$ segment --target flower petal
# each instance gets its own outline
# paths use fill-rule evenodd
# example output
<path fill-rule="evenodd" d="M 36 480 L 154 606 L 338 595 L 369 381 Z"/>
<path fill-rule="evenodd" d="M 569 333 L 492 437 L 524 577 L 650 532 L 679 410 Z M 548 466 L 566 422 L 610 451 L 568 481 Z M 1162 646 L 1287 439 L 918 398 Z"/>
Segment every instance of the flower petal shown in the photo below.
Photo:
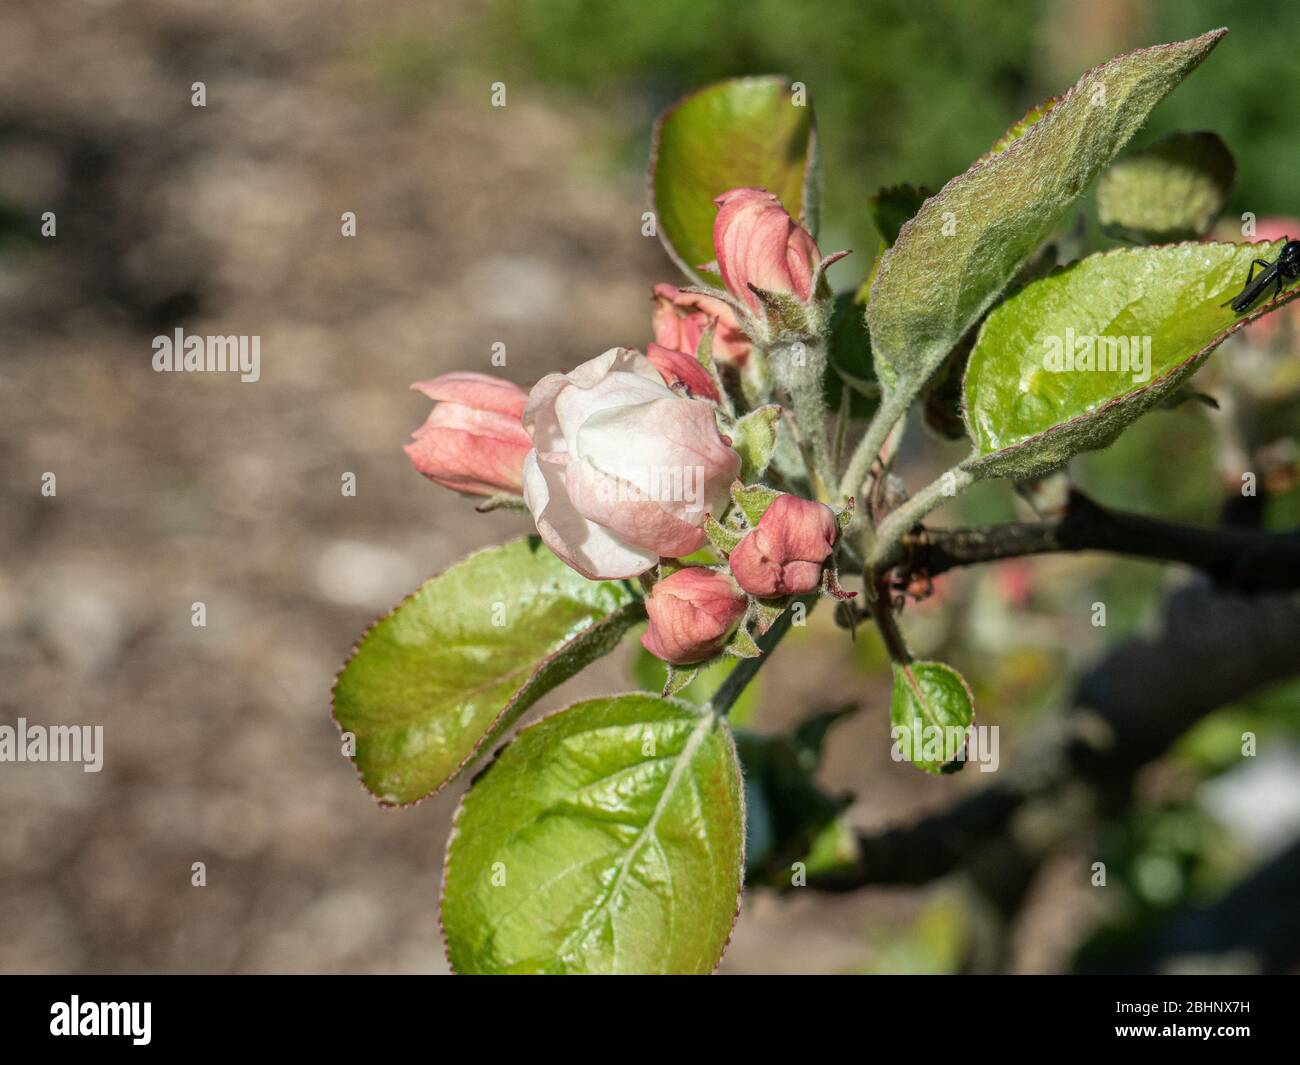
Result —
<path fill-rule="evenodd" d="M 699 524 L 684 521 L 662 502 L 652 497 L 635 484 L 601 471 L 584 458 L 569 463 L 565 472 L 565 489 L 576 510 L 585 518 L 610 531 L 613 535 L 629 544 L 654 552 L 656 556 L 677 558 L 703 548 L 706 538 Z"/>
<path fill-rule="evenodd" d="M 575 455 L 589 459 L 596 468 L 636 485 L 688 524 L 701 525 L 707 512 L 719 516 L 725 508 L 731 482 L 739 475 L 740 457 L 724 443 L 718 431 L 712 407 L 704 402 L 671 395 L 667 398 L 624 409 L 604 411 L 586 420 L 579 434 Z M 664 484 L 678 489 L 664 491 Z"/>
<path fill-rule="evenodd" d="M 475 372 L 457 371 L 413 383 L 410 387 L 435 401 L 457 403 L 464 406 L 498 413 L 517 420 L 521 418 L 529 395 L 513 382 L 494 376 Z"/>
<path fill-rule="evenodd" d="M 621 579 L 636 576 L 652 568 L 659 559 L 654 552 L 626 544 L 607 530 L 584 518 L 571 503 L 564 489 L 564 462 L 540 461 L 536 452 L 531 450 L 525 459 L 523 469 L 523 496 L 533 515 L 539 534 L 550 549 L 567 564 L 590 579 Z"/>
<path fill-rule="evenodd" d="M 666 384 L 670 386 L 680 381 L 691 395 L 719 403 L 721 396 L 712 377 L 694 356 L 679 350 L 671 350 L 657 343 L 650 343 L 647 350 L 647 357 L 659 372 Z"/>

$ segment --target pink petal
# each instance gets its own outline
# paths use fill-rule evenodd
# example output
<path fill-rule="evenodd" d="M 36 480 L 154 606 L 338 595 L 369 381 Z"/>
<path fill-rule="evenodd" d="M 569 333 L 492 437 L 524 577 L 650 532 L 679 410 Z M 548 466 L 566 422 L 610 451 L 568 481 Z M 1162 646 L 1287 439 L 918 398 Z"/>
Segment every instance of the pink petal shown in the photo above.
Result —
<path fill-rule="evenodd" d="M 413 383 L 410 387 L 435 401 L 455 402 L 465 406 L 494 412 L 518 419 L 522 416 L 527 399 L 527 393 L 512 382 L 486 374 L 466 371 L 457 371 Z"/>
<path fill-rule="evenodd" d="M 652 498 L 631 482 L 602 472 L 584 458 L 568 463 L 564 483 L 568 497 L 578 513 L 628 544 L 651 551 L 657 556 L 675 558 L 692 553 L 704 545 L 706 537 L 699 525 L 685 522 L 659 501 Z"/>
<path fill-rule="evenodd" d="M 491 495 L 500 492 L 520 492 L 522 488 L 522 466 L 529 449 L 527 440 L 522 443 L 496 439 L 454 428 L 442 427 L 433 431 L 417 432 L 413 443 L 406 445 L 404 449 L 418 472 L 439 484 L 469 494 Z"/>
<path fill-rule="evenodd" d="M 663 492 L 656 493 L 664 506 L 690 525 L 702 525 L 706 513 L 721 514 L 729 497 L 729 487 L 740 472 L 740 456 L 724 443 L 717 429 L 712 406 L 702 401 L 671 396 L 664 399 L 627 408 L 606 411 L 589 418 L 580 429 L 577 452 L 603 471 L 620 477 L 651 493 L 656 485 L 674 485 L 682 489 L 677 498 L 662 499 Z"/>
<path fill-rule="evenodd" d="M 647 349 L 647 357 L 659 372 L 668 386 L 681 382 L 691 395 L 720 403 L 721 398 L 714 380 L 694 356 L 677 350 L 672 350 L 652 342 Z"/>
<path fill-rule="evenodd" d="M 564 490 L 564 462 L 540 461 L 534 450 L 525 457 L 523 473 L 523 496 L 531 511 L 540 536 L 550 549 L 569 566 L 590 579 L 622 579 L 637 576 L 653 567 L 658 561 L 657 554 L 624 543 L 607 530 L 583 518 L 572 505 Z"/>

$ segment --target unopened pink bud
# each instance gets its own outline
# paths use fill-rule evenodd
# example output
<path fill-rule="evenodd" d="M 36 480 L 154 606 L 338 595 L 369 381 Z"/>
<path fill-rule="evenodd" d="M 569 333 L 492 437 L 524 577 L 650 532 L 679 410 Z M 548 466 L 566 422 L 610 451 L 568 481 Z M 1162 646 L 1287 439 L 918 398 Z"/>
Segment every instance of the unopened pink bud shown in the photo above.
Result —
<path fill-rule="evenodd" d="M 784 493 L 776 498 L 763 514 L 756 527 L 742 539 L 730 556 L 729 561 L 732 574 L 745 591 L 759 598 L 768 598 L 807 594 L 819 587 L 825 562 L 830 557 L 839 532 L 834 513 L 824 504 Z"/>
<path fill-rule="evenodd" d="M 649 626 L 641 641 L 646 650 L 660 659 L 675 665 L 687 665 L 706 661 L 719 653 L 746 612 L 748 600 L 728 575 L 705 567 L 688 567 L 680 570 L 657 582 L 646 600 Z"/>
<path fill-rule="evenodd" d="M 727 290 L 758 314 L 762 304 L 749 285 L 775 293 L 791 294 L 805 303 L 812 298 L 813 280 L 821 255 L 811 235 L 788 214 L 776 196 L 761 188 L 737 188 L 724 193 L 714 200 L 719 209 L 715 220 L 713 236 L 717 264 Z"/>
<path fill-rule="evenodd" d="M 710 296 L 682 291 L 670 284 L 659 284 L 654 287 L 655 306 L 652 322 L 656 342 L 666 348 L 695 355 L 702 335 L 711 326 L 714 330 L 711 346 L 711 356 L 716 363 L 741 367 L 749 356 L 750 341 L 741 328 L 731 307 L 721 300 Z"/>
<path fill-rule="evenodd" d="M 404 448 L 417 471 L 437 483 L 465 494 L 522 493 L 522 467 L 532 443 L 520 420 L 528 397 L 524 390 L 506 380 L 475 372 L 455 372 L 417 382 L 411 387 L 437 402 L 427 420 L 412 435 L 414 442 Z"/>

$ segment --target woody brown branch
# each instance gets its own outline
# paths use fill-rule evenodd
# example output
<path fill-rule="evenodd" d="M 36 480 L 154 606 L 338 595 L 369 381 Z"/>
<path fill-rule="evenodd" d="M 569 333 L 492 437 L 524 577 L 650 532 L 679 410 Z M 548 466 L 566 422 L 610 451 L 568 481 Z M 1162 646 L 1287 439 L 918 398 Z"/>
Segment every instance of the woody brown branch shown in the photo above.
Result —
<path fill-rule="evenodd" d="M 903 537 L 897 550 L 884 561 L 883 568 L 900 567 L 904 572 L 934 576 L 962 566 L 1053 552 L 1099 551 L 1187 565 L 1205 572 L 1218 588 L 1242 592 L 1281 591 L 1300 588 L 1300 532 L 1271 533 L 1254 529 L 1228 526 L 1204 527 L 1107 509 L 1081 493 L 1072 492 L 1064 515 L 1055 521 L 1008 524 L 976 528 L 914 529 Z"/>

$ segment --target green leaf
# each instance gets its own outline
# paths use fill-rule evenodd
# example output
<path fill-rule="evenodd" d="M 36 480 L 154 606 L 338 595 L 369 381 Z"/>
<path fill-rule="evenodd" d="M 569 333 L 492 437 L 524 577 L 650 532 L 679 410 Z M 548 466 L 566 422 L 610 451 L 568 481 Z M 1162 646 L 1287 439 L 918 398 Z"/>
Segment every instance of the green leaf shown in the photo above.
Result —
<path fill-rule="evenodd" d="M 739 419 L 734 425 L 732 447 L 741 457 L 740 478 L 746 483 L 760 479 L 766 471 L 776 446 L 778 424 L 782 413 L 781 406 L 770 404 L 758 408 Z"/>
<path fill-rule="evenodd" d="M 721 958 L 737 912 L 745 828 L 739 766 L 726 722 L 687 703 L 643 694 L 626 694 L 579 703 L 521 731 L 468 793 L 458 814 L 448 848 L 440 917 L 452 968 L 461 973 L 709 973 Z"/>
<path fill-rule="evenodd" d="M 735 548 L 744 535 L 741 531 L 722 525 L 710 515 L 706 515 L 704 530 L 711 546 L 724 557 L 729 555 Z"/>
<path fill-rule="evenodd" d="M 974 720 L 973 696 L 965 681 L 957 671 L 940 662 L 915 661 L 906 664 L 894 663 L 891 708 L 891 723 L 896 753 L 922 770 L 934 774 L 943 773 L 948 766 L 960 766 L 959 758 L 964 754 L 966 730 Z"/>
<path fill-rule="evenodd" d="M 1099 223 L 1110 236 L 1141 243 L 1158 243 L 1199 238 L 1207 234 L 1224 207 L 1235 178 L 1235 160 L 1218 135 L 1207 132 L 1177 132 L 1115 163 L 1100 177 L 1096 192 Z"/>
<path fill-rule="evenodd" d="M 745 626 L 741 625 L 736 631 L 727 645 L 724 653 L 732 657 L 745 659 L 761 657 L 763 653 Z"/>
<path fill-rule="evenodd" d="M 667 675 L 661 691 L 662 697 L 666 698 L 675 695 L 690 685 L 696 678 L 699 672 L 699 667 L 689 667 L 683 668 L 669 665 L 667 669 Z"/>
<path fill-rule="evenodd" d="M 828 362 L 824 392 L 831 409 L 838 409 L 845 389 L 850 391 L 849 417 L 866 420 L 878 405 L 879 385 L 876 381 L 865 317 L 866 297 L 858 300 L 854 292 L 846 291 L 835 296 L 828 336 Z"/>
<path fill-rule="evenodd" d="M 783 596 L 770 599 L 751 599 L 756 630 L 760 636 L 765 634 L 789 606 L 792 600 L 793 596 Z"/>
<path fill-rule="evenodd" d="M 980 161 L 984 161 L 999 154 L 1026 133 L 1061 102 L 1062 97 L 1053 97 L 1034 106 L 1020 119 L 1015 122 L 994 144 Z"/>
<path fill-rule="evenodd" d="M 775 490 L 760 484 L 745 486 L 739 480 L 732 484 L 730 492 L 733 502 L 744 516 L 750 527 L 756 526 L 764 513 L 780 494 Z"/>
<path fill-rule="evenodd" d="M 1106 447 L 1131 422 L 1176 391 L 1229 334 L 1298 295 L 1294 289 L 1275 302 L 1262 301 L 1243 318 L 1221 304 L 1241 291 L 1254 258 L 1275 259 L 1282 242 L 1251 245 L 1192 243 L 1160 247 L 1124 248 L 1092 256 L 1029 285 L 994 309 L 985 321 L 968 364 L 964 388 L 968 432 L 975 444 L 975 454 L 963 464 L 978 477 L 1033 478 L 1058 467 L 1076 453 Z M 1103 358 L 1106 370 L 1064 369 L 1067 344 L 1086 360 L 1090 339 L 1094 365 Z M 1062 369 L 1055 369 L 1059 350 Z"/>
<path fill-rule="evenodd" d="M 811 104 L 796 105 L 793 85 L 784 77 L 768 76 L 721 81 L 688 96 L 660 115 L 655 127 L 651 155 L 650 188 L 659 237 L 670 255 L 687 274 L 698 281 L 721 284 L 717 274 L 698 268 L 715 259 L 712 237 L 717 196 L 735 187 L 762 186 L 779 197 L 786 210 L 816 235 L 819 193 L 814 113 Z"/>
<path fill-rule="evenodd" d="M 1219 30 L 1188 41 L 1140 50 L 1119 57 L 1085 74 L 1063 98 L 996 154 L 986 156 L 924 203 L 882 259 L 871 290 L 868 318 L 878 376 L 910 398 L 938 368 L 965 332 L 974 325 L 1046 238 L 1089 183 L 1140 128 L 1155 105 L 1204 59 L 1227 30 Z"/>
<path fill-rule="evenodd" d="M 340 727 L 356 736 L 355 764 L 367 789 L 384 805 L 412 803 L 436 791 L 486 750 L 535 700 L 613 648 L 630 625 L 644 618 L 644 607 L 622 583 L 589 581 L 562 563 L 534 537 L 477 552 L 426 583 L 367 632 L 336 680 L 333 713 Z"/>

